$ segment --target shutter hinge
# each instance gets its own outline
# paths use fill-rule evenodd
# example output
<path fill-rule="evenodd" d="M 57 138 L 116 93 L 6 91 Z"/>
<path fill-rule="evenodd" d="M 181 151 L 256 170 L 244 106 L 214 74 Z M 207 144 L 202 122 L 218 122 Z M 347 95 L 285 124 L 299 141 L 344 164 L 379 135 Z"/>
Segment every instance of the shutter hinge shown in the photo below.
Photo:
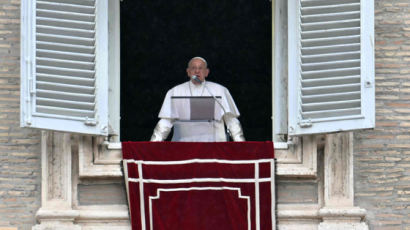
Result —
<path fill-rule="evenodd" d="M 97 121 L 94 119 L 90 119 L 87 117 L 86 116 L 84 123 L 85 125 L 92 126 L 96 126 L 97 125 Z"/>
<path fill-rule="evenodd" d="M 307 128 L 312 127 L 313 124 L 312 123 L 310 119 L 308 121 L 304 122 L 302 122 L 298 123 L 301 128 Z"/>
<path fill-rule="evenodd" d="M 35 88 L 33 84 L 33 78 L 29 78 L 29 89 L 30 95 L 34 95 L 36 92 L 35 93 Z"/>

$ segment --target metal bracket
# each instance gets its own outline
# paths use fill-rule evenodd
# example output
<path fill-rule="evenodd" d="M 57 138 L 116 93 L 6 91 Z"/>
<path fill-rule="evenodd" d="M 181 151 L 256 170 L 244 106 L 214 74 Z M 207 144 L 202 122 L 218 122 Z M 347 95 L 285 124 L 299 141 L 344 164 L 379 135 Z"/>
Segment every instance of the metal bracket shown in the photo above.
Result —
<path fill-rule="evenodd" d="M 86 116 L 84 123 L 85 125 L 92 126 L 96 126 L 97 125 L 97 121 L 94 119 L 90 119 L 87 117 Z"/>
<path fill-rule="evenodd" d="M 313 124 L 310 119 L 308 120 L 309 121 L 303 122 L 298 123 L 301 128 L 308 128 L 312 127 Z"/>

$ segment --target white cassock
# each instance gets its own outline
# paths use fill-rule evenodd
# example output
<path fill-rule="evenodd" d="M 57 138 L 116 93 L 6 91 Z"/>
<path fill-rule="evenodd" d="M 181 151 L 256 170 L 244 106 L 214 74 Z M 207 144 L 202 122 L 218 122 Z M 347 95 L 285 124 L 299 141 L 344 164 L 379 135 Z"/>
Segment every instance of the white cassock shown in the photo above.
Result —
<path fill-rule="evenodd" d="M 213 82 L 205 81 L 201 84 L 194 84 L 190 81 L 176 86 L 168 91 L 165 97 L 162 107 L 158 116 L 160 119 L 154 130 L 151 141 L 162 141 L 166 139 L 173 126 L 174 128 L 174 132 L 172 141 L 191 142 L 219 142 L 228 141 L 225 132 L 225 122 L 233 141 L 245 141 L 241 125 L 237 118 L 240 114 L 228 89 L 223 86 Z M 215 96 L 220 103 L 215 103 L 214 120 L 212 123 L 212 130 L 209 130 L 209 124 L 205 124 L 200 122 L 193 123 L 179 122 L 178 114 L 176 115 L 174 106 L 170 99 L 173 97 L 189 97 L 192 96 Z M 183 110 L 190 110 L 189 105 L 181 108 Z"/>

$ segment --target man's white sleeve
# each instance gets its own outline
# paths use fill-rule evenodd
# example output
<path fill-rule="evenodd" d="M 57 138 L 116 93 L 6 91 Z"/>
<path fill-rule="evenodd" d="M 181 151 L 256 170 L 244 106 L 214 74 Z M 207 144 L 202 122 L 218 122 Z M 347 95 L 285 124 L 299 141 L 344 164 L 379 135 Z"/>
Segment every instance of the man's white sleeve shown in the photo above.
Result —
<path fill-rule="evenodd" d="M 172 119 L 163 118 L 159 120 L 159 121 L 154 129 L 152 136 L 150 140 L 151 141 L 164 141 L 168 136 L 173 126 L 173 124 Z"/>
<path fill-rule="evenodd" d="M 224 115 L 224 120 L 231 136 L 234 142 L 235 141 L 245 141 L 244 135 L 243 132 L 241 125 L 239 121 L 236 117 L 229 113 L 228 113 Z"/>

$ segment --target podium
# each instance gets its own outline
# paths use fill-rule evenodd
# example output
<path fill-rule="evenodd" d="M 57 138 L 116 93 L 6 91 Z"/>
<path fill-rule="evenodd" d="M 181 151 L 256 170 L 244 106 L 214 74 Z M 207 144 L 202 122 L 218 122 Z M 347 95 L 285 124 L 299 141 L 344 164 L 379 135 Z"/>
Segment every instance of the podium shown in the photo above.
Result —
<path fill-rule="evenodd" d="M 124 172 L 129 204 L 132 229 L 137 230 L 234 230 L 258 230 L 275 229 L 275 187 L 274 174 L 275 170 L 273 146 L 273 142 L 217 142 L 211 143 L 199 142 L 122 142 Z"/>
<path fill-rule="evenodd" d="M 224 125 L 220 120 L 222 119 L 222 114 L 224 114 L 221 106 L 215 106 L 216 100 L 220 99 L 220 96 L 214 98 L 210 96 L 171 96 L 171 118 L 175 120 L 173 126 L 174 130 L 173 134 L 172 141 L 177 142 L 195 142 L 199 141 L 204 142 L 226 141 Z M 221 133 L 223 137 L 221 139 Z"/>

